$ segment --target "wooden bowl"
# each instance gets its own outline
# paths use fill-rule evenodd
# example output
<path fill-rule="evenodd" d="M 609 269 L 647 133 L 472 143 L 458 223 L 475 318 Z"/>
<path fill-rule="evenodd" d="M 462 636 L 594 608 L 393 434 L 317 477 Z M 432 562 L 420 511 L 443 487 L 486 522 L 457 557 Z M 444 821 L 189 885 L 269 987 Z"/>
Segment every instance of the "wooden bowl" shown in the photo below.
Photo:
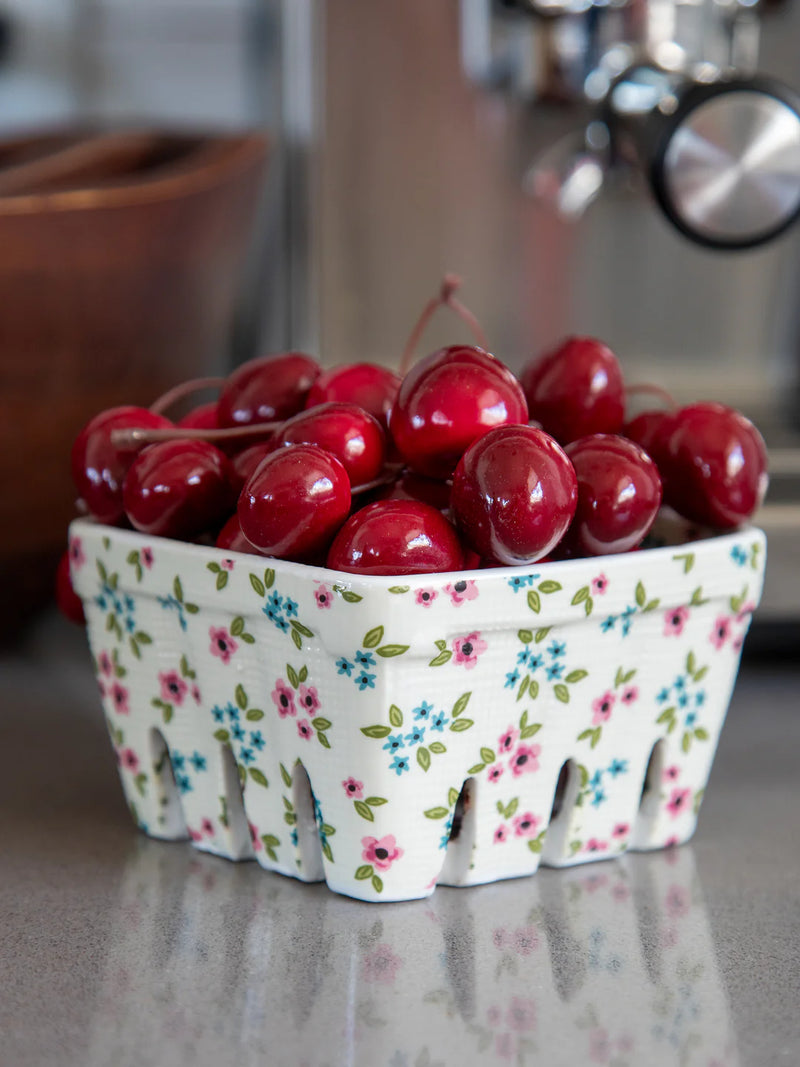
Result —
<path fill-rule="evenodd" d="M 160 392 L 182 379 L 225 371 L 236 303 L 267 157 L 267 143 L 261 135 L 201 136 L 142 131 L 106 135 L 81 131 L 53 133 L 0 144 L 0 486 L 0 581 L 9 604 L 15 598 L 21 612 L 41 602 L 49 592 L 56 559 L 65 544 L 67 525 L 75 510 L 69 467 L 70 445 L 81 426 L 96 412 L 119 403 L 149 404 Z M 17 618 L 0 621 L 0 633 L 17 625 Z"/>

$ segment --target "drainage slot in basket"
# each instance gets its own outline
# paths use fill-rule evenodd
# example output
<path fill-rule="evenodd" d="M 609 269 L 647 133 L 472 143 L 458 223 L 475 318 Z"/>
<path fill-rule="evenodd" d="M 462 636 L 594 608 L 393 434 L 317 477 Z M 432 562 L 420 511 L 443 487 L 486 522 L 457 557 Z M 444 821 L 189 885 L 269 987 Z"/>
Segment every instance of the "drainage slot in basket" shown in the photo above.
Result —
<path fill-rule="evenodd" d="M 321 810 L 315 798 L 309 777 L 302 763 L 298 760 L 295 764 L 292 779 L 292 797 L 295 819 L 294 829 L 297 835 L 296 845 L 299 853 L 299 862 L 298 867 L 301 878 L 307 881 L 319 881 L 324 880 L 323 851 L 331 862 L 333 860 L 332 851 Z"/>
<path fill-rule="evenodd" d="M 566 842 L 573 811 L 581 785 L 579 767 L 573 759 L 568 759 L 561 767 L 556 783 L 549 824 L 545 835 L 541 858 L 541 862 L 546 865 L 560 865 L 567 855 Z"/>
<path fill-rule="evenodd" d="M 175 839 L 189 837 L 182 809 L 176 777 L 165 738 L 157 727 L 152 727 L 149 734 L 150 755 L 154 779 L 153 783 L 158 809 L 155 815 L 156 825 L 150 826 L 148 831 L 152 836 Z"/>
<path fill-rule="evenodd" d="M 475 811 L 477 784 L 475 778 L 468 778 L 464 782 L 454 805 L 452 818 L 447 838 L 446 857 L 437 881 L 446 884 L 459 884 L 468 872 L 471 861 L 475 838 Z"/>
<path fill-rule="evenodd" d="M 237 763 L 230 744 L 222 743 L 220 747 L 222 790 L 220 801 L 222 808 L 221 819 L 228 832 L 231 859 L 255 858 L 251 833 L 244 805 L 243 796 L 241 770 Z"/>
<path fill-rule="evenodd" d="M 663 777 L 666 748 L 666 741 L 662 738 L 655 743 L 651 752 L 644 777 L 638 811 L 630 841 L 631 848 L 652 848 L 651 839 L 652 832 L 658 820 L 661 803 L 661 784 Z"/>

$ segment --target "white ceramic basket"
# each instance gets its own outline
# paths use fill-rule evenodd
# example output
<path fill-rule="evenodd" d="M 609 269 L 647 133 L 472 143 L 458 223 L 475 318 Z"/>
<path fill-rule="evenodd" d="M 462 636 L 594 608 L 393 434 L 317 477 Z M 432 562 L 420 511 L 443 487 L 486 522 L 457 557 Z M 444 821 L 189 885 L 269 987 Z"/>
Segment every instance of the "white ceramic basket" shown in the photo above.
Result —
<path fill-rule="evenodd" d="M 569 866 L 635 849 L 654 849 L 685 842 L 694 828 L 738 667 L 741 645 L 762 588 L 766 540 L 759 529 L 618 556 L 511 568 L 399 578 L 362 577 L 144 536 L 80 520 L 70 530 L 72 580 L 84 603 L 100 691 L 129 807 L 140 828 L 156 838 L 191 838 L 195 847 L 233 859 L 255 858 L 266 868 L 306 881 L 324 880 L 336 892 L 371 901 L 423 898 L 438 884 L 465 886 L 534 873 L 539 865 Z"/>

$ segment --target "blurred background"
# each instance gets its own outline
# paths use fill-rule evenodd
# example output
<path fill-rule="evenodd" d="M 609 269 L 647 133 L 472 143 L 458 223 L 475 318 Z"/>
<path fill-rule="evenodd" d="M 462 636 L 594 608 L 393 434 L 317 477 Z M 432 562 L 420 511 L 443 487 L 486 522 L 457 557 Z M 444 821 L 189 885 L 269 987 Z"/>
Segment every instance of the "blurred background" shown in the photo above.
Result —
<path fill-rule="evenodd" d="M 13 633 L 47 597 L 73 505 L 67 462 L 72 438 L 89 416 L 114 403 L 146 403 L 180 379 L 222 371 L 259 352 L 302 347 L 331 364 L 367 359 L 394 365 L 420 307 L 448 269 L 464 277 L 463 297 L 483 323 L 495 353 L 514 369 L 567 333 L 594 333 L 616 349 L 628 379 L 660 383 L 681 400 L 713 398 L 737 405 L 758 421 L 771 449 L 773 482 L 761 520 L 771 542 L 762 624 L 796 627 L 800 613 L 800 323 L 796 295 L 800 281 L 800 125 L 796 101 L 800 11 L 792 0 L 407 0 L 399 6 L 355 0 L 0 0 L 0 584 L 17 609 L 3 625 Z M 427 337 L 430 347 L 462 337 L 460 325 L 439 319 Z M 717 95 L 734 77 L 736 93 Z"/>

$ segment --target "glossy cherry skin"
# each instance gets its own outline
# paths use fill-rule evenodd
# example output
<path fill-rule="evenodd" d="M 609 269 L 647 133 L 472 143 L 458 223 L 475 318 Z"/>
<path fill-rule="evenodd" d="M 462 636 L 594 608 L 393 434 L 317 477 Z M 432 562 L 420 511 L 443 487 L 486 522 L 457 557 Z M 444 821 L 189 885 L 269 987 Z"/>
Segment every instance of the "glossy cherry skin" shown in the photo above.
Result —
<path fill-rule="evenodd" d="M 520 377 L 528 403 L 530 418 L 538 421 L 543 429 L 563 445 L 593 433 L 618 433 L 623 425 L 625 404 L 622 374 L 616 356 L 605 344 L 591 337 L 570 337 L 556 348 L 526 365 Z"/>
<path fill-rule="evenodd" d="M 394 481 L 376 491 L 374 499 L 379 500 L 413 500 L 428 504 L 445 513 L 450 512 L 450 501 L 451 487 L 449 482 L 439 479 L 433 479 L 406 469 L 400 473 Z"/>
<path fill-rule="evenodd" d="M 208 442 L 193 440 L 177 440 L 157 443 L 145 448 L 133 463 L 126 477 L 123 490 L 125 512 L 135 529 L 150 535 L 190 540 L 217 526 L 231 510 L 234 498 L 231 487 L 229 464 L 224 454 Z"/>
<path fill-rule="evenodd" d="M 417 501 L 390 500 L 374 502 L 354 513 L 338 534 L 328 553 L 327 567 L 334 570 L 373 575 L 402 575 L 463 570 L 463 551 L 457 532 L 451 523 L 435 508 Z"/>
<path fill-rule="evenodd" d="M 66 618 L 75 623 L 83 625 L 86 621 L 81 598 L 75 593 L 70 576 L 70 555 L 67 549 L 61 556 L 57 569 L 55 586 L 56 602 L 59 609 Z"/>
<path fill-rule="evenodd" d="M 220 427 L 244 426 L 288 418 L 303 409 L 311 388 L 321 372 L 321 366 L 311 357 L 298 351 L 257 357 L 241 365 L 231 373 L 221 391 L 218 401 L 218 418 Z"/>
<path fill-rule="evenodd" d="M 238 516 L 244 535 L 261 553 L 299 562 L 314 562 L 325 552 L 348 516 L 351 502 L 350 482 L 345 468 L 335 456 L 314 445 L 299 444 L 275 450 L 263 460 L 242 490 L 238 505 Z"/>
<path fill-rule="evenodd" d="M 578 500 L 575 515 L 562 543 L 563 550 L 573 556 L 594 556 L 631 551 L 641 543 L 655 521 L 662 498 L 661 480 L 656 465 L 647 453 L 632 441 L 617 435 L 596 434 L 571 443 L 565 449 L 575 469 L 578 485 Z"/>
<path fill-rule="evenodd" d="M 528 423 L 528 411 L 522 388 L 509 369 L 485 351 L 471 346 L 451 346 L 436 351 L 413 366 L 402 382 L 390 420 L 390 431 L 400 454 L 407 465 L 422 474 L 436 478 L 449 478 L 464 452 L 481 435 L 498 426 Z"/>
<path fill-rule="evenodd" d="M 322 372 L 311 388 L 306 404 L 308 408 L 331 401 L 352 403 L 361 407 L 378 420 L 384 430 L 388 428 L 389 416 L 401 383 L 401 378 L 388 368 L 365 362 L 340 366 Z"/>
<path fill-rule="evenodd" d="M 694 522 L 719 529 L 732 529 L 749 520 L 762 502 L 768 485 L 767 452 L 763 438 L 752 422 L 736 410 L 716 402 L 700 402 L 682 408 L 663 419 L 657 451 L 659 467 L 664 485 L 664 501 L 682 516 Z"/>
<path fill-rule="evenodd" d="M 562 538 L 572 520 L 577 502 L 577 479 L 569 458 L 555 440 L 541 430 L 526 425 L 496 428 L 478 439 L 465 453 L 455 472 L 451 500 L 456 521 L 469 545 L 485 560 L 510 565 L 529 564 L 545 557 Z"/>
<path fill-rule="evenodd" d="M 167 428 L 173 426 L 171 421 L 146 409 L 133 406 L 120 406 L 102 412 L 90 420 L 77 436 L 72 448 L 71 465 L 73 480 L 79 496 L 85 503 L 92 515 L 102 523 L 117 524 L 124 516 L 122 486 L 128 470 L 142 448 L 140 444 L 124 448 L 111 444 L 111 435 L 114 430 L 137 428 L 148 429 Z"/>
<path fill-rule="evenodd" d="M 258 551 L 245 537 L 241 530 L 238 514 L 234 512 L 224 524 L 215 541 L 215 547 L 225 550 L 246 553 L 261 555 Z"/>
<path fill-rule="evenodd" d="M 662 409 L 655 409 L 642 411 L 623 426 L 622 434 L 643 448 L 657 464 L 662 434 L 662 424 L 669 413 Z"/>
<path fill-rule="evenodd" d="M 249 479 L 266 456 L 274 450 L 273 439 L 267 441 L 254 444 L 230 457 L 231 476 L 232 484 L 237 497 Z"/>
<path fill-rule="evenodd" d="M 383 429 L 374 417 L 356 404 L 340 402 L 329 402 L 305 410 L 290 418 L 277 433 L 273 443 L 275 447 L 298 444 L 314 444 L 336 456 L 345 467 L 353 488 L 375 480 L 383 467 L 386 449 L 386 439 Z"/>
<path fill-rule="evenodd" d="M 201 405 L 191 410 L 178 421 L 177 425 L 183 428 L 198 429 L 215 429 L 219 428 L 218 416 L 218 406 L 217 401 L 212 401 Z"/>

